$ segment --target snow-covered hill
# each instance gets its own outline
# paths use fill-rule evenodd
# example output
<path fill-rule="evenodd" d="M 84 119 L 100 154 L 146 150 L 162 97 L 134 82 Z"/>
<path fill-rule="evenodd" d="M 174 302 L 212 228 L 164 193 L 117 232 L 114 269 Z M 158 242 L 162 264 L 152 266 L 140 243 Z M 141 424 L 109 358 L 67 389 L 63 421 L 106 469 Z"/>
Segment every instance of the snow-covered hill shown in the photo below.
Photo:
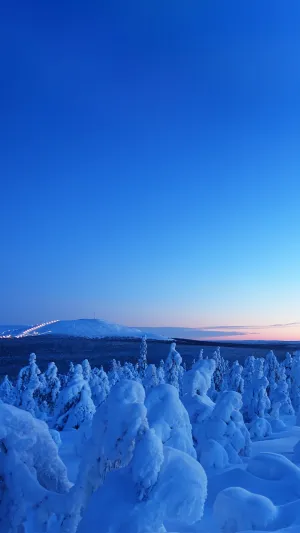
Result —
<path fill-rule="evenodd" d="M 60 320 L 36 325 L 36 326 L 24 328 L 22 331 L 18 330 L 16 335 L 14 332 L 10 332 L 12 336 L 22 337 L 48 334 L 53 335 L 73 336 L 78 337 L 94 338 L 117 337 L 140 338 L 146 334 L 149 339 L 166 340 L 167 338 L 157 334 L 144 332 L 139 329 L 124 326 L 96 319 L 80 319 L 76 320 Z"/>

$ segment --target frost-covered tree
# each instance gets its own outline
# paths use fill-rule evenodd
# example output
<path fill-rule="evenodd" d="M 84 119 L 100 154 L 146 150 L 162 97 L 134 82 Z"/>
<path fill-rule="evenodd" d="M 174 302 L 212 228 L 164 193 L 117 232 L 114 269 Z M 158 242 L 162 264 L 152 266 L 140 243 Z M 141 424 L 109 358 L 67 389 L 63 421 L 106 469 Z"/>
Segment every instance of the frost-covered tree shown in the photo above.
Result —
<path fill-rule="evenodd" d="M 137 436 L 147 424 L 146 409 L 144 405 L 145 391 L 141 384 L 135 381 L 125 379 L 114 384 L 106 401 L 102 403 L 97 410 L 92 422 L 91 437 L 85 444 L 84 453 L 79 468 L 78 480 L 72 490 L 72 508 L 64 519 L 64 528 L 60 528 L 60 533 L 77 533 L 77 527 L 92 495 L 105 481 L 108 473 L 127 466 L 131 460 Z"/>
<path fill-rule="evenodd" d="M 163 360 L 161 360 L 158 368 L 157 369 L 157 374 L 158 384 L 164 384 L 165 382 L 165 372 L 164 367 L 165 365 Z"/>
<path fill-rule="evenodd" d="M 109 394 L 110 388 L 108 377 L 102 366 L 100 369 L 94 367 L 91 373 L 90 382 L 89 381 L 92 397 L 92 399 L 95 406 L 97 408 L 103 403 Z"/>
<path fill-rule="evenodd" d="M 281 366 L 283 369 L 284 367 L 286 378 L 287 384 L 288 386 L 289 394 L 291 393 L 292 379 L 292 370 L 293 358 L 289 352 L 287 352 L 284 360 L 282 361 Z"/>
<path fill-rule="evenodd" d="M 254 378 L 259 379 L 261 379 L 264 375 L 264 368 L 265 360 L 262 358 L 256 358 L 254 362 Z"/>
<path fill-rule="evenodd" d="M 270 410 L 271 404 L 267 392 L 267 388 L 269 384 L 267 379 L 264 375 L 264 361 L 261 357 L 254 360 L 254 372 L 252 382 L 245 382 L 245 387 L 243 397 L 243 412 L 245 421 L 249 423 L 249 429 L 251 438 L 256 439 L 260 439 L 272 433 L 270 424 L 266 419 L 266 413 Z"/>
<path fill-rule="evenodd" d="M 172 520 L 176 515 L 176 524 L 182 531 L 201 519 L 206 493 L 206 476 L 200 464 L 187 454 L 172 447 L 164 446 L 153 428 L 149 428 L 143 395 L 143 389 L 138 382 L 124 380 L 114 388 L 103 408 L 108 411 L 113 407 L 113 414 L 97 412 L 93 424 L 98 420 L 97 429 L 90 442 L 91 449 L 87 444 L 88 464 L 80 467 L 82 491 L 87 494 L 97 488 L 88 503 L 79 526 L 77 533 L 81 533 L 92 530 L 92 523 L 101 524 L 101 531 L 126 531 L 126 533 L 142 533 L 164 531 L 164 524 L 168 531 L 174 531 Z M 122 513 L 117 513 L 112 509 L 116 496 L 116 490 L 122 500 Z M 122 389 L 126 383 L 126 391 Z M 118 397 L 114 398 L 117 391 Z"/>
<path fill-rule="evenodd" d="M 183 383 L 184 375 L 186 371 L 186 368 L 184 363 L 183 365 L 179 365 L 178 379 L 179 387 L 179 394 L 180 398 L 182 397 L 183 393 Z"/>
<path fill-rule="evenodd" d="M 192 436 L 198 459 L 200 462 L 204 444 L 203 437 L 203 426 L 205 421 L 211 414 L 214 408 L 214 403 L 208 395 L 208 391 L 211 386 L 212 378 L 215 368 L 215 361 L 212 359 L 205 360 L 196 362 L 191 369 L 185 373 L 183 383 L 183 394 L 182 401 L 188 413 L 192 427 Z"/>
<path fill-rule="evenodd" d="M 47 403 L 49 415 L 52 415 L 58 398 L 61 386 L 60 380 L 58 376 L 58 370 L 56 365 L 54 362 L 50 362 L 47 369 L 44 374 L 44 384 L 42 393 L 43 401 Z"/>
<path fill-rule="evenodd" d="M 165 382 L 171 385 L 180 390 L 181 367 L 182 359 L 180 354 L 176 350 L 176 344 L 174 341 L 171 345 L 169 353 L 165 363 Z"/>
<path fill-rule="evenodd" d="M 113 386 L 120 381 L 120 377 L 119 368 L 116 360 L 114 358 L 111 362 L 110 367 L 108 374 L 109 384 L 111 388 Z"/>
<path fill-rule="evenodd" d="M 250 438 L 240 410 L 242 403 L 240 394 L 234 391 L 219 392 L 216 405 L 207 394 L 210 387 L 216 364 L 214 358 L 196 363 L 191 370 L 187 372 L 184 378 L 184 389 L 183 402 L 189 414 L 192 427 L 193 437 L 198 459 L 205 468 L 223 468 L 229 463 L 236 463 L 241 461 L 240 456 L 250 454 Z"/>
<path fill-rule="evenodd" d="M 281 375 L 279 380 L 277 384 L 277 389 L 275 390 L 275 394 L 277 390 L 277 392 L 281 397 L 281 404 L 279 408 L 280 412 L 280 413 L 288 415 L 294 415 L 295 413 L 292 404 L 290 396 L 289 386 L 287 381 L 284 367 L 282 367 L 281 370 Z M 272 403 L 272 399 L 271 397 L 271 401 Z"/>
<path fill-rule="evenodd" d="M 122 369 L 122 378 L 125 379 L 136 379 L 136 377 L 135 368 L 133 364 L 128 362 L 125 362 Z"/>
<path fill-rule="evenodd" d="M 29 364 L 25 367 L 20 370 L 17 380 L 16 389 L 16 405 L 21 408 L 34 414 L 38 411 L 39 405 L 42 401 L 41 396 L 41 382 L 39 377 L 41 373 L 36 363 L 36 356 L 33 352 L 29 357 Z"/>
<path fill-rule="evenodd" d="M 71 361 L 70 360 L 69 367 L 67 375 L 67 379 L 66 384 L 70 382 L 73 378 L 75 370 L 75 366 L 73 362 Z"/>
<path fill-rule="evenodd" d="M 242 376 L 243 372 L 243 368 L 239 363 L 238 361 L 235 361 L 230 368 L 228 373 L 227 376 L 227 390 L 231 391 L 229 390 L 235 391 L 241 394 L 243 394 L 244 390 L 244 380 Z"/>
<path fill-rule="evenodd" d="M 278 361 L 273 351 L 271 349 L 266 355 L 265 359 L 264 368 L 264 374 L 267 379 L 269 383 L 267 389 L 267 393 L 270 397 L 276 387 L 278 382 L 280 378 L 280 366 Z"/>
<path fill-rule="evenodd" d="M 193 445 L 192 433 L 192 429 L 188 413 L 181 401 L 179 397 L 178 390 L 167 384 L 162 384 L 152 389 L 148 394 L 145 401 L 147 409 L 147 416 L 150 427 L 154 429 L 156 433 L 164 444 L 187 453 L 192 457 L 196 458 L 196 452 Z"/>
<path fill-rule="evenodd" d="M 222 446 L 227 455 L 229 464 L 242 463 L 241 456 L 250 456 L 251 442 L 249 433 L 246 427 L 240 410 L 242 406 L 242 398 L 240 394 L 235 391 L 224 391 L 219 394 L 214 408 L 210 416 L 205 422 L 203 426 L 203 440 L 207 439 L 211 445 L 212 440 L 219 445 L 216 447 Z M 215 444 L 209 452 L 209 447 L 201 454 L 203 464 L 209 467 L 215 462 L 213 450 L 216 446 Z"/>
<path fill-rule="evenodd" d="M 146 392 L 148 392 L 152 389 L 158 385 L 158 381 L 157 374 L 156 366 L 153 364 L 151 364 L 147 366 L 144 377 L 143 384 L 144 387 Z"/>
<path fill-rule="evenodd" d="M 121 380 L 123 376 L 123 368 L 120 361 L 118 359 L 117 364 L 117 371 L 119 375 L 119 379 Z"/>
<path fill-rule="evenodd" d="M 230 388 L 230 374 L 232 366 L 230 363 L 229 363 L 225 373 L 224 372 L 223 379 L 221 388 L 221 392 L 222 391 L 232 390 Z M 212 391 L 209 391 L 214 394 L 215 400 L 217 396 L 216 390 L 215 392 L 214 386 Z M 213 395 L 212 396 L 213 398 Z"/>
<path fill-rule="evenodd" d="M 271 423 L 273 431 L 279 431 L 285 428 L 285 424 L 280 418 L 280 412 L 286 411 L 287 414 L 294 414 L 294 412 L 290 399 L 288 390 L 288 386 L 286 381 L 285 372 L 284 368 L 281 368 L 281 375 L 275 387 L 270 388 L 270 396 L 271 408 L 270 415 Z"/>
<path fill-rule="evenodd" d="M 145 375 L 145 373 L 147 366 L 147 337 L 143 336 L 141 340 L 140 348 L 140 352 L 138 361 L 138 365 L 139 373 L 141 380 L 143 380 Z"/>
<path fill-rule="evenodd" d="M 51 531 L 47 527 L 56 514 L 62 513 L 64 499 L 71 486 L 68 480 L 66 468 L 59 457 L 57 447 L 45 423 L 35 418 L 29 413 L 13 406 L 2 403 L 0 407 L 0 477 L 1 481 L 0 494 L 0 531 L 12 533 Z"/>
<path fill-rule="evenodd" d="M 83 378 L 88 382 L 89 382 L 91 374 L 91 367 L 89 362 L 88 359 L 84 359 L 81 364 L 83 373 Z"/>
<path fill-rule="evenodd" d="M 248 356 L 245 360 L 242 376 L 244 380 L 244 388 L 248 388 L 252 381 L 254 376 L 254 370 L 255 360 L 254 356 L 250 355 L 252 356 Z"/>
<path fill-rule="evenodd" d="M 67 385 L 68 379 L 68 374 L 58 374 L 58 378 L 60 382 L 61 388 L 62 389 Z"/>
<path fill-rule="evenodd" d="M 296 353 L 293 358 L 291 373 L 291 380 L 292 378 L 291 387 L 291 391 L 290 395 L 292 404 L 295 411 L 298 412 L 300 408 L 300 354 Z"/>
<path fill-rule="evenodd" d="M 15 389 L 8 377 L 6 374 L 0 386 L 0 400 L 1 400 L 5 403 L 13 405 L 15 403 L 16 397 Z"/>
<path fill-rule="evenodd" d="M 97 410 L 106 399 L 110 391 L 110 387 L 108 377 L 102 366 L 100 369 L 94 367 L 91 373 L 89 385 L 90 385 L 92 397 L 92 400 Z M 88 417 L 81 425 L 77 433 L 75 441 L 75 447 L 76 453 L 78 457 L 82 457 L 85 449 L 86 443 L 91 436 L 92 432 L 92 418 Z"/>
<path fill-rule="evenodd" d="M 65 428 L 73 428 L 77 429 L 84 423 L 92 420 L 95 410 L 95 406 L 91 398 L 91 391 L 88 383 L 84 379 L 81 365 L 77 364 L 75 367 L 73 377 L 66 387 L 61 391 L 55 415 L 55 429 L 60 431 Z"/>
<path fill-rule="evenodd" d="M 221 354 L 220 348 L 219 346 L 213 354 L 212 357 L 216 364 L 216 367 L 213 378 L 211 388 L 209 392 L 210 397 L 215 400 L 217 395 L 222 389 L 223 380 L 226 373 L 228 369 L 229 363 L 225 360 Z"/>

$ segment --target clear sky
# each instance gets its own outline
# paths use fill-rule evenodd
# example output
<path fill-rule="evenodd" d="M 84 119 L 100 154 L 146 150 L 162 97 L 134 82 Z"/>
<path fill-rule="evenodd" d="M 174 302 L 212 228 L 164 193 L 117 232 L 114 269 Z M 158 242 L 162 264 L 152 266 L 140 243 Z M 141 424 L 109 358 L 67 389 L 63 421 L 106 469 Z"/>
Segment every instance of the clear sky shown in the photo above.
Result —
<path fill-rule="evenodd" d="M 119 0 L 101 1 L 11 1 L 1 3 L 0 164 L 1 196 L 0 323 L 34 323 L 46 320 L 95 316 L 127 325 L 189 327 L 222 331 L 224 336 L 300 339 L 300 326 L 265 328 L 261 326 L 300 322 L 300 0 L 204 1 Z"/>

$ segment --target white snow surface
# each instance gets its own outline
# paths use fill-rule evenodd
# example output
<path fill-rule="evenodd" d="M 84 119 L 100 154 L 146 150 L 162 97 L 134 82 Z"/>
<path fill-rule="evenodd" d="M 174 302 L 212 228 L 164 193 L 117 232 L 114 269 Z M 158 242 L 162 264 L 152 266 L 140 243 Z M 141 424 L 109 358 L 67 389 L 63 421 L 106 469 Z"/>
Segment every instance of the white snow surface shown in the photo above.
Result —
<path fill-rule="evenodd" d="M 18 336 L 24 337 L 22 336 L 49 335 L 55 335 L 70 336 L 92 338 L 120 337 L 129 338 L 141 338 L 145 336 L 145 332 L 138 329 L 104 321 L 99 319 L 83 319 L 71 320 L 59 320 L 44 324 L 39 324 L 21 332 L 18 330 Z M 151 333 L 146 333 L 148 339 L 166 340 L 167 338 L 157 334 Z"/>

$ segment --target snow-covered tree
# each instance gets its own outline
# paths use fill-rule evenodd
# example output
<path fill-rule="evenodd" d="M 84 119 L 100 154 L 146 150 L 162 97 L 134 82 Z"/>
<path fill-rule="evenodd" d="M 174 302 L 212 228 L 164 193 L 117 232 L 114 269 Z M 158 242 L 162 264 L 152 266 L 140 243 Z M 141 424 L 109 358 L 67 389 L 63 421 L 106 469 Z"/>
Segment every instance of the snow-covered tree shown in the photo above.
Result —
<path fill-rule="evenodd" d="M 120 361 L 118 359 L 117 364 L 117 371 L 119 376 L 119 380 L 121 380 L 123 376 L 123 368 Z"/>
<path fill-rule="evenodd" d="M 75 366 L 73 362 L 71 360 L 69 364 L 69 368 L 68 370 L 66 383 L 65 385 L 70 382 L 73 378 L 75 370 Z"/>
<path fill-rule="evenodd" d="M 205 422 L 203 428 L 203 440 L 206 439 L 210 442 L 214 441 L 223 447 L 227 455 L 230 464 L 242 463 L 241 456 L 250 456 L 251 442 L 248 430 L 245 425 L 242 414 L 240 412 L 242 405 L 242 399 L 240 394 L 234 391 L 224 391 L 219 394 L 214 408 L 210 416 Z M 205 448 L 206 453 L 202 452 L 202 464 L 209 466 L 216 460 L 213 457 L 213 450 L 209 453 L 209 448 Z"/>
<path fill-rule="evenodd" d="M 213 378 L 211 388 L 209 392 L 209 396 L 215 401 L 217 395 L 222 389 L 223 380 L 226 373 L 228 369 L 229 363 L 225 360 L 221 354 L 220 346 L 219 346 L 213 354 L 212 357 L 216 364 L 216 367 Z"/>
<path fill-rule="evenodd" d="M 295 411 L 296 411 L 297 414 L 300 408 L 300 354 L 297 353 L 293 358 L 291 373 L 291 391 L 290 395 L 292 404 Z"/>
<path fill-rule="evenodd" d="M 285 369 L 284 367 L 281 367 L 281 373 L 280 378 L 277 384 L 277 389 L 274 391 L 281 395 L 281 398 L 280 413 L 288 415 L 294 415 L 294 408 L 293 408 L 290 396 L 289 386 L 286 378 Z M 271 397 L 271 401 L 272 403 L 272 399 Z"/>
<path fill-rule="evenodd" d="M 264 368 L 265 360 L 262 358 L 255 358 L 254 365 L 254 378 L 259 379 L 261 379 L 264 375 Z"/>
<path fill-rule="evenodd" d="M 192 429 L 188 413 L 181 401 L 179 397 L 178 390 L 167 384 L 162 384 L 152 389 L 147 396 L 145 402 L 147 409 L 147 416 L 150 427 L 154 429 L 156 433 L 164 444 L 187 453 L 192 457 L 196 458 L 196 452 L 193 445 L 192 433 Z"/>
<path fill-rule="evenodd" d="M 108 377 L 102 366 L 100 369 L 94 367 L 91 373 L 90 380 L 90 386 L 92 397 L 93 403 L 97 409 L 105 400 L 109 394 L 110 388 Z"/>
<path fill-rule="evenodd" d="M 280 418 L 280 413 L 285 411 L 289 414 L 294 414 L 294 412 L 290 399 L 288 390 L 288 386 L 286 381 L 285 372 L 284 368 L 281 368 L 281 375 L 275 387 L 273 386 L 270 390 L 271 411 L 270 412 L 271 423 L 273 431 L 279 431 L 285 428 L 285 424 Z"/>
<path fill-rule="evenodd" d="M 245 360 L 242 376 L 244 380 L 244 387 L 247 388 L 251 383 L 253 379 L 254 375 L 255 358 L 251 355 L 252 356 L 248 356 Z"/>
<path fill-rule="evenodd" d="M 125 379 L 136 379 L 136 375 L 134 365 L 131 363 L 125 362 L 122 368 L 122 378 Z"/>
<path fill-rule="evenodd" d="M 147 366 L 144 377 L 143 384 L 144 387 L 146 392 L 148 392 L 152 389 L 158 385 L 158 381 L 157 374 L 156 366 L 153 364 L 151 364 Z"/>
<path fill-rule="evenodd" d="M 84 359 L 81 364 L 83 373 L 83 378 L 88 382 L 89 382 L 91 374 L 91 367 L 89 362 L 88 359 Z"/>
<path fill-rule="evenodd" d="M 138 382 L 124 380 L 115 386 L 103 407 L 98 410 L 93 423 L 97 429 L 87 446 L 87 466 L 84 462 L 80 468 L 81 486 L 85 495 L 97 487 L 86 507 L 82 504 L 83 518 L 79 525 L 77 533 L 81 533 L 92 530 L 92 523 L 101 523 L 102 531 L 126 531 L 126 533 L 146 533 L 164 531 L 164 524 L 168 531 L 174 531 L 172 520 L 176 517 L 176 524 L 182 531 L 201 519 L 206 493 L 206 477 L 201 465 L 190 456 L 172 447 L 164 446 L 153 428 L 149 427 L 146 410 L 144 404 L 143 389 Z M 121 513 L 116 513 L 113 508 L 116 490 L 120 496 L 123 508 Z"/>
<path fill-rule="evenodd" d="M 208 391 L 211 386 L 212 378 L 215 368 L 215 360 L 211 359 L 204 359 L 206 360 L 196 362 L 191 369 L 185 373 L 183 383 L 183 394 L 182 401 L 188 413 L 192 427 L 193 440 L 199 462 L 200 461 L 204 443 L 203 438 L 203 425 L 205 421 L 211 414 L 214 408 L 214 403 L 208 395 Z"/>
<path fill-rule="evenodd" d="M 202 349 L 200 349 L 200 351 L 198 355 L 198 361 L 204 360 L 203 359 L 204 350 Z"/>
<path fill-rule="evenodd" d="M 16 397 L 15 389 L 8 377 L 6 374 L 0 386 L 0 400 L 1 400 L 5 403 L 13 405 L 15 403 Z"/>
<path fill-rule="evenodd" d="M 44 374 L 44 384 L 42 392 L 42 396 L 43 400 L 47 405 L 49 414 L 52 415 L 60 392 L 61 384 L 58 375 L 58 370 L 56 365 L 54 362 L 50 362 L 47 369 Z"/>
<path fill-rule="evenodd" d="M 92 420 L 95 411 L 95 407 L 91 397 L 91 391 L 88 383 L 84 379 L 81 365 L 77 364 L 75 367 L 73 377 L 67 385 L 61 392 L 59 396 L 57 408 L 55 414 L 55 429 L 60 431 L 65 428 L 73 428 L 77 429 L 84 423 Z"/>
<path fill-rule="evenodd" d="M 269 384 L 267 379 L 264 375 L 264 361 L 261 357 L 254 360 L 254 372 L 252 382 L 245 381 L 245 387 L 243 397 L 243 412 L 245 421 L 249 423 L 249 430 L 251 438 L 256 439 L 260 439 L 272 433 L 270 424 L 266 418 L 266 413 L 270 410 L 271 404 L 267 392 L 267 388 Z"/>
<path fill-rule="evenodd" d="M 114 358 L 111 362 L 110 367 L 108 374 L 109 383 L 110 387 L 112 387 L 117 383 L 120 381 L 120 377 L 119 368 L 116 360 Z"/>
<path fill-rule="evenodd" d="M 235 391 L 241 394 L 243 394 L 244 390 L 244 380 L 242 376 L 243 372 L 243 368 L 239 363 L 238 361 L 235 361 L 230 368 L 227 377 L 227 390 L 231 391 L 229 390 Z"/>
<path fill-rule="evenodd" d="M 143 336 L 141 340 L 140 348 L 140 352 L 138 362 L 138 367 L 141 380 L 143 380 L 144 379 L 145 373 L 147 366 L 147 337 Z"/>
<path fill-rule="evenodd" d="M 282 361 L 281 366 L 282 367 L 284 368 L 286 377 L 287 384 L 288 386 L 289 394 L 291 393 L 292 379 L 292 370 L 293 358 L 289 352 L 287 352 L 284 360 Z"/>
<path fill-rule="evenodd" d="M 109 473 L 121 468 L 126 467 L 131 460 L 137 436 L 147 424 L 146 409 L 144 405 L 145 393 L 143 386 L 136 381 L 124 379 L 114 384 L 106 401 L 101 404 L 97 410 L 92 422 L 91 437 L 85 444 L 83 457 L 79 467 L 78 479 L 72 490 L 72 509 L 64 519 L 64 528 L 59 529 L 60 533 L 78 533 L 77 527 L 92 495 L 105 481 Z M 87 509 L 85 516 L 90 513 Z"/>
<path fill-rule="evenodd" d="M 264 374 L 267 379 L 269 383 L 267 389 L 267 393 L 270 397 L 276 387 L 278 382 L 280 378 L 280 366 L 278 361 L 273 351 L 271 349 L 266 355 L 265 359 L 264 370 Z"/>
<path fill-rule="evenodd" d="M 36 363 L 36 356 L 33 352 L 29 357 L 29 364 L 25 367 L 20 370 L 17 380 L 16 391 L 16 405 L 21 408 L 28 411 L 32 414 L 34 414 L 38 411 L 39 405 L 41 402 L 41 382 L 39 377 L 41 373 Z"/>
<path fill-rule="evenodd" d="M 179 394 L 180 398 L 182 397 L 183 393 L 183 383 L 184 375 L 186 371 L 186 368 L 184 363 L 183 365 L 179 365 L 178 379 L 179 387 Z"/>
<path fill-rule="evenodd" d="M 165 382 L 165 372 L 164 368 L 165 364 L 163 360 L 161 360 L 157 369 L 157 374 L 158 384 L 164 384 Z"/>
<path fill-rule="evenodd" d="M 180 388 L 180 381 L 181 373 L 180 366 L 181 368 L 182 359 L 180 355 L 176 350 L 176 344 L 174 341 L 171 345 L 169 353 L 165 363 L 165 368 L 164 366 L 165 374 L 165 382 L 173 386 L 179 390 Z"/>
<path fill-rule="evenodd" d="M 60 382 L 61 388 L 62 389 L 67 385 L 68 379 L 68 374 L 58 374 L 58 378 Z"/>
<path fill-rule="evenodd" d="M 230 387 L 230 374 L 232 366 L 229 362 L 228 367 L 228 368 L 227 368 L 223 376 L 222 386 L 221 387 L 221 391 L 224 391 L 231 390 Z M 212 395 L 216 400 L 217 394 L 215 390 L 213 386 L 213 390 L 209 392 L 212 393 L 213 393 Z M 214 394 L 214 396 L 213 395 Z"/>
<path fill-rule="evenodd" d="M 0 494 L 0 531 L 12 533 L 24 532 L 39 532 L 46 531 L 47 526 L 55 514 L 61 512 L 59 504 L 64 502 L 63 496 L 69 491 L 71 485 L 68 480 L 66 468 L 59 457 L 57 447 L 49 432 L 48 427 L 45 423 L 35 418 L 29 413 L 13 406 L 2 403 L 0 407 L 0 477 L 1 481 Z"/>

